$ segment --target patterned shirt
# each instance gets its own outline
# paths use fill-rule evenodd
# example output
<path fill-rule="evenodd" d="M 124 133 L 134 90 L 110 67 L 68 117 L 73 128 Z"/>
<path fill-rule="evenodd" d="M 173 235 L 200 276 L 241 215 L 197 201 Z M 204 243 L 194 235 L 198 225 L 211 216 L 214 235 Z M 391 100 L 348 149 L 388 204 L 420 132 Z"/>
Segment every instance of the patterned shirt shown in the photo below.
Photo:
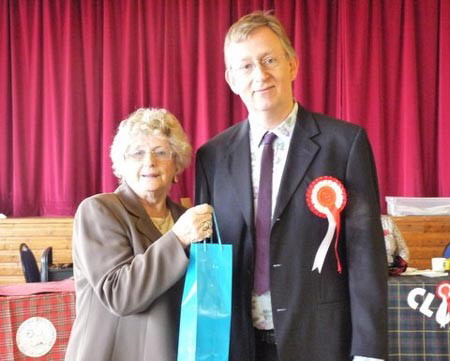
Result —
<path fill-rule="evenodd" d="M 291 112 L 283 122 L 270 131 L 278 135 L 273 144 L 274 152 L 274 159 L 272 175 L 272 214 L 273 214 L 284 168 L 286 161 L 289 147 L 298 111 L 298 104 L 295 103 Z M 257 204 L 260 173 L 260 166 L 263 148 L 262 143 L 262 139 L 267 131 L 258 120 L 249 117 L 250 127 L 251 171 L 252 175 L 253 193 L 254 209 L 257 210 Z M 271 302 L 270 290 L 261 295 L 252 294 L 252 310 L 253 324 L 256 328 L 266 330 L 273 329 L 272 311 Z"/>

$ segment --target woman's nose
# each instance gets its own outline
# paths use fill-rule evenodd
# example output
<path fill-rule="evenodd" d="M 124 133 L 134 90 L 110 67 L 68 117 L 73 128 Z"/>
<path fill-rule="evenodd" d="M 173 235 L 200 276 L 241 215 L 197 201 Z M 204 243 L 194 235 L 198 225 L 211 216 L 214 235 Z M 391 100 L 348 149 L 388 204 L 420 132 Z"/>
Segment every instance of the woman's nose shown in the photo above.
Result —
<path fill-rule="evenodd" d="M 150 152 L 146 152 L 143 162 L 146 164 L 151 165 L 155 164 L 155 157 L 153 153 L 154 152 L 148 151 Z"/>

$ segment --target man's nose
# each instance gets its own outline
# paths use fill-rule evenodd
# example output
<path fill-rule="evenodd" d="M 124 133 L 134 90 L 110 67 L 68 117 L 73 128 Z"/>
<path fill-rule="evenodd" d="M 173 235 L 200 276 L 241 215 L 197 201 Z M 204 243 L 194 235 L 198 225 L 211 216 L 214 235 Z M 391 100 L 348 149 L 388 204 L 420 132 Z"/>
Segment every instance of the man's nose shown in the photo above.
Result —
<path fill-rule="evenodd" d="M 256 62 L 254 65 L 252 74 L 254 78 L 258 79 L 262 79 L 266 78 L 268 74 L 268 70 L 267 69 L 264 65 L 259 62 Z"/>

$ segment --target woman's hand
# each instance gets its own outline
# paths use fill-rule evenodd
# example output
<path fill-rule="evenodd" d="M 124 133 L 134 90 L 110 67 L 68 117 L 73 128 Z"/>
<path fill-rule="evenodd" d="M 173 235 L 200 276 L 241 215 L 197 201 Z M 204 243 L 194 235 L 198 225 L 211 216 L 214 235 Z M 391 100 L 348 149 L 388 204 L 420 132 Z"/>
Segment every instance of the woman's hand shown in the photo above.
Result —
<path fill-rule="evenodd" d="M 188 246 L 193 242 L 197 242 L 209 237 L 212 235 L 212 217 L 213 207 L 207 204 L 202 204 L 197 206 L 190 208 L 177 220 L 172 229 L 184 247 Z"/>

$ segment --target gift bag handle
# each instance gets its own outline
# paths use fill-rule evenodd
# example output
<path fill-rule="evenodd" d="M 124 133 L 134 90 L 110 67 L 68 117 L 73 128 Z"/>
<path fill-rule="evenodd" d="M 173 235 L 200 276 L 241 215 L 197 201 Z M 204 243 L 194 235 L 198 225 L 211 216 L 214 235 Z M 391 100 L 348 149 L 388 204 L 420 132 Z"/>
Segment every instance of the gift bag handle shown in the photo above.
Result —
<path fill-rule="evenodd" d="M 213 211 L 212 215 L 213 219 L 214 229 L 217 236 L 218 244 L 222 246 L 222 242 L 219 229 L 218 226 L 218 224 L 215 212 Z M 203 243 L 205 246 L 206 248 L 206 238 L 205 240 L 204 238 Z M 211 241 L 212 244 L 212 237 L 209 237 L 209 238 Z"/>
<path fill-rule="evenodd" d="M 215 212 L 214 210 L 212 214 L 213 218 L 213 222 L 215 231 L 217 235 L 218 242 L 221 246 L 222 244 L 222 242 L 218 226 L 218 224 Z"/>

